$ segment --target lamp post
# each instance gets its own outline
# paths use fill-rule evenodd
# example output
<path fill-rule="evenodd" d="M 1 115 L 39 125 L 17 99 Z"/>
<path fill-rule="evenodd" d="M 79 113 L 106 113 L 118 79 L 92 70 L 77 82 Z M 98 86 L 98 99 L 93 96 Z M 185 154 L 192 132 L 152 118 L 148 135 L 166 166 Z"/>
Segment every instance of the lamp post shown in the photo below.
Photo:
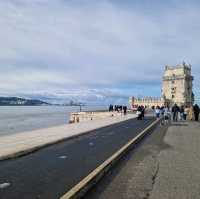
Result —
<path fill-rule="evenodd" d="M 80 111 L 81 113 L 82 111 L 82 107 L 84 104 L 83 103 L 79 103 Z"/>

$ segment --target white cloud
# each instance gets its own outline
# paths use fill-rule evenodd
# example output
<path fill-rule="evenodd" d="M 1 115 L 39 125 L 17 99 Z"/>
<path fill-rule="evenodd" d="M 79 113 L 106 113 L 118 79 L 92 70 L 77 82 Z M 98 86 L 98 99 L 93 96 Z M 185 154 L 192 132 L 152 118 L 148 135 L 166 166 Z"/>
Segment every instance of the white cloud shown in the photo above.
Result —
<path fill-rule="evenodd" d="M 147 12 L 131 5 L 129 8 L 120 4 L 109 1 L 69 1 L 59 0 L 55 1 L 39 0 L 34 1 L 28 0 L 9 0 L 5 1 L 0 1 L 0 41 L 1 45 L 0 50 L 0 87 L 1 93 L 10 93 L 11 94 L 33 92 L 37 91 L 43 93 L 46 91 L 54 93 L 61 89 L 65 91 L 82 88 L 87 94 L 86 90 L 97 89 L 101 92 L 106 88 L 112 92 L 114 87 L 119 89 L 118 93 L 123 94 L 123 90 L 119 88 L 133 87 L 140 85 L 147 86 L 152 85 L 152 92 L 160 87 L 161 76 L 165 64 L 176 64 L 185 60 L 192 64 L 196 81 L 194 86 L 199 87 L 200 60 L 198 54 L 200 46 L 199 5 L 193 2 L 189 4 L 183 3 L 178 6 L 157 9 L 155 3 L 151 5 L 152 12 Z M 138 90 L 133 88 L 129 91 Z"/>

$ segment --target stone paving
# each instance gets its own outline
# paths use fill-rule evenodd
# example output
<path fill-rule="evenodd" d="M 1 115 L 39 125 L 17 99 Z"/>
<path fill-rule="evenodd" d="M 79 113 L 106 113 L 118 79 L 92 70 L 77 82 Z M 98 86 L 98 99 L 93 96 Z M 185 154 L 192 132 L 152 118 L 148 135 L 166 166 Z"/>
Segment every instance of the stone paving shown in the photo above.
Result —
<path fill-rule="evenodd" d="M 120 122 L 136 117 L 136 115 L 132 114 L 128 114 L 124 116 L 120 114 L 118 116 L 90 121 L 88 121 L 72 124 L 67 124 L 65 125 L 48 128 L 36 130 L 28 132 L 24 132 L 12 135 L 6 136 L 1 136 L 0 139 L 0 160 L 6 159 L 11 157 L 15 157 L 19 155 L 20 154 L 24 154 L 28 152 L 30 152 L 43 146 L 45 146 L 49 144 L 55 143 L 62 140 L 85 133 L 92 130 L 106 126 Z"/>
<path fill-rule="evenodd" d="M 155 183 L 152 191 L 150 194 L 150 199 L 196 199 L 200 198 L 200 122 L 177 122 L 179 123 L 174 123 L 170 126 L 164 139 L 164 142 L 170 146 L 167 150 L 161 151 L 157 158 L 159 166 L 158 171 L 155 177 Z"/>
<path fill-rule="evenodd" d="M 137 147 L 126 156 L 123 161 L 122 161 L 92 190 L 86 195 L 84 199 L 114 199 L 116 198 L 123 199 L 199 199 L 200 197 L 200 122 L 192 122 L 189 121 L 183 122 L 172 123 L 169 127 L 167 126 L 158 125 L 154 132 L 149 136 Z"/>

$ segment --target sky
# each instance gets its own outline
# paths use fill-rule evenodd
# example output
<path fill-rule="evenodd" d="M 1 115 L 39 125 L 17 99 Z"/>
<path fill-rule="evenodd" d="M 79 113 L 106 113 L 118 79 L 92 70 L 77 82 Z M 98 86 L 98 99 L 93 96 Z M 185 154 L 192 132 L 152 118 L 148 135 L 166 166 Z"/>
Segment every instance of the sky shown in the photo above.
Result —
<path fill-rule="evenodd" d="M 158 0 L 55 0 L 7 0 L 0 3 L 0 96 L 13 96 L 37 98 L 53 101 L 63 101 L 74 100 L 92 103 L 128 103 L 128 96 L 160 96 L 162 77 L 165 65 L 177 65 L 184 61 L 192 65 L 192 72 L 194 76 L 194 93 L 200 97 L 200 36 L 200 11 L 200 1 L 170 0 L 166 1 Z"/>

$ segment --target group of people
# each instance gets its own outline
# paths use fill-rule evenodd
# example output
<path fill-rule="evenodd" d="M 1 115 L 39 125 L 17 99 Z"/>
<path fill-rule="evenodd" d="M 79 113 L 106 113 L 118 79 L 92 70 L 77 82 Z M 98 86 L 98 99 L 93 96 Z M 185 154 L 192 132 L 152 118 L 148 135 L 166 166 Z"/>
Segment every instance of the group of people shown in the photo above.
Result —
<path fill-rule="evenodd" d="M 170 108 L 169 106 L 165 106 L 159 107 L 161 106 L 152 107 L 155 113 L 155 116 L 158 118 L 162 117 L 165 123 L 169 122 L 171 119 L 176 122 L 176 121 L 181 120 L 192 120 L 199 121 L 200 107 L 196 104 L 193 106 L 187 107 L 189 106 L 179 106 L 176 104 L 175 104 Z M 121 113 L 123 113 L 125 116 L 127 113 L 127 106 L 118 105 L 114 105 L 113 107 L 112 103 L 109 107 L 109 112 L 111 112 L 115 111 Z M 144 119 L 145 113 L 145 107 L 143 106 L 138 106 L 136 114 L 137 114 L 137 119 L 140 120 Z"/>
<path fill-rule="evenodd" d="M 155 114 L 157 119 L 161 118 L 160 117 L 161 115 L 163 119 L 161 120 L 161 124 L 165 124 L 169 123 L 171 116 L 171 112 L 169 107 L 167 106 L 163 106 L 161 107 L 157 106 L 156 108 L 154 107 L 151 109 L 155 109 Z"/>
<path fill-rule="evenodd" d="M 140 120 L 144 119 L 145 111 L 145 107 L 143 106 L 138 106 L 136 114 L 137 114 L 137 119 Z"/>
<path fill-rule="evenodd" d="M 196 104 L 193 106 L 187 107 L 189 106 L 183 106 L 179 107 L 176 103 L 172 108 L 173 117 L 173 121 L 177 121 L 180 117 L 180 120 L 188 120 L 186 119 L 198 121 L 199 119 L 200 109 L 198 105 Z"/>
<path fill-rule="evenodd" d="M 109 112 L 111 112 L 115 111 L 119 113 L 120 111 L 122 114 L 122 111 L 125 116 L 127 113 L 127 106 L 117 105 L 113 106 L 111 103 L 109 107 Z"/>
<path fill-rule="evenodd" d="M 155 114 L 158 119 L 160 116 L 164 116 L 164 120 L 170 120 L 168 119 L 172 118 L 172 120 L 176 122 L 176 121 L 181 120 L 193 120 L 198 121 L 199 119 L 200 109 L 198 105 L 196 104 L 193 106 L 187 107 L 189 106 L 179 106 L 176 104 L 175 104 L 170 108 L 167 106 L 159 107 L 158 105 L 155 109 Z"/>

